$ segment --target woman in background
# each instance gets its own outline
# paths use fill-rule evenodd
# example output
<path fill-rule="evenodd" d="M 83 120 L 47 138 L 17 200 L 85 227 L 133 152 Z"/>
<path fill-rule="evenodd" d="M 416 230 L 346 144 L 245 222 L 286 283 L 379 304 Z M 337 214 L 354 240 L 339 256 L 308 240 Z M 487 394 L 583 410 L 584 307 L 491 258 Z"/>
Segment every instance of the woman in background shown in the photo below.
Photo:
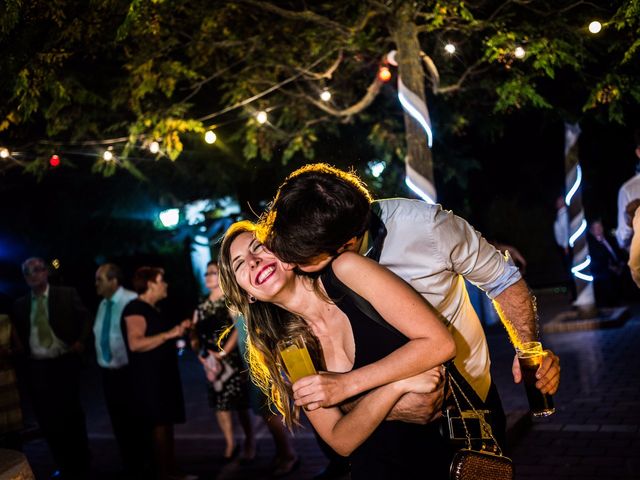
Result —
<path fill-rule="evenodd" d="M 161 480 L 175 480 L 189 477 L 177 473 L 175 465 L 174 446 L 174 424 L 185 422 L 184 400 L 178 366 L 175 339 L 184 335 L 191 322 L 187 319 L 176 326 L 161 315 L 155 304 L 167 296 L 168 285 L 164 279 L 164 269 L 146 266 L 138 268 L 133 277 L 133 288 L 139 295 L 125 307 L 122 316 L 123 337 L 127 348 L 132 381 L 132 400 L 143 430 L 149 440 L 141 445 L 141 455 L 147 456 L 150 450 L 154 478 Z"/>
<path fill-rule="evenodd" d="M 249 411 L 248 382 L 248 373 L 243 365 L 238 348 L 238 333 L 226 304 L 218 280 L 218 267 L 216 261 L 209 261 L 205 277 L 205 284 L 211 293 L 198 305 L 193 317 L 193 328 L 191 338 L 191 344 L 204 368 L 208 381 L 209 405 L 215 410 L 217 422 L 224 436 L 226 444 L 223 459 L 228 462 L 237 456 L 238 449 L 235 443 L 231 411 L 236 411 L 245 435 L 243 460 L 252 460 L 256 453 L 256 447 L 252 421 Z M 221 333 L 231 330 L 229 334 L 222 339 L 224 342 L 221 346 Z"/>

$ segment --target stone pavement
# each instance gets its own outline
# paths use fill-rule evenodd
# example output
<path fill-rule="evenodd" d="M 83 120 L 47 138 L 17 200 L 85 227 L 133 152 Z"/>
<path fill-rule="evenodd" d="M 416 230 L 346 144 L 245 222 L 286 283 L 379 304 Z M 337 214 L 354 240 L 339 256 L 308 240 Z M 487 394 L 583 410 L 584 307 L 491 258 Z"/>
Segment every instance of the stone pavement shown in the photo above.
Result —
<path fill-rule="evenodd" d="M 601 480 L 640 479 L 640 356 L 635 354 L 640 344 L 640 306 L 634 306 L 631 319 L 622 327 L 604 330 L 544 334 L 544 344 L 562 357 L 562 385 L 555 398 L 556 414 L 542 421 L 518 423 L 527 427 L 517 430 L 511 451 L 518 479 L 528 480 L 595 479 Z M 197 360 L 188 353 L 180 360 L 187 407 L 187 423 L 176 428 L 176 446 L 178 462 L 184 471 L 199 475 L 201 479 L 268 479 L 268 466 L 274 454 L 270 436 L 259 418 L 255 419 L 258 441 L 258 457 L 252 465 L 242 465 L 238 461 L 223 465 L 221 459 L 223 440 L 212 413 L 207 405 L 205 389 Z M 93 457 L 94 480 L 119 479 L 119 461 L 94 366 L 84 371 L 83 396 Z M 506 411 L 518 420 L 527 409 L 523 385 L 514 385 L 510 373 L 513 351 L 501 326 L 488 327 L 487 334 L 492 353 L 492 371 L 501 393 Z M 326 461 L 317 446 L 309 427 L 296 434 L 294 442 L 301 458 L 300 468 L 286 479 L 309 479 L 321 470 Z M 38 479 L 47 479 L 53 467 L 45 442 L 36 438 L 26 444 L 24 450 Z M 541 322 L 548 322 L 559 312 L 567 309 L 568 301 L 562 294 L 550 290 L 537 293 Z M 27 421 L 33 425 L 27 401 L 24 408 Z"/>

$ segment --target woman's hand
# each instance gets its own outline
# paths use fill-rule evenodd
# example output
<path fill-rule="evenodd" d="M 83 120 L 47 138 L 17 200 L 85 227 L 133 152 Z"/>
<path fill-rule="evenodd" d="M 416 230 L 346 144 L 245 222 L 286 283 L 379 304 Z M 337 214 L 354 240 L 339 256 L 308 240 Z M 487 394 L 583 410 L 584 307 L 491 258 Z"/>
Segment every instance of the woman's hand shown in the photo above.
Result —
<path fill-rule="evenodd" d="M 396 386 L 402 389 L 406 393 L 412 392 L 413 393 L 429 394 L 434 392 L 440 388 L 442 384 L 444 376 L 444 370 L 442 366 L 439 366 L 414 376 L 394 382 Z"/>
<path fill-rule="evenodd" d="M 191 320 L 185 319 L 179 324 L 175 326 L 166 332 L 165 333 L 165 341 L 183 336 L 186 330 L 188 330 L 191 326 Z"/>
<path fill-rule="evenodd" d="M 304 377 L 300 379 L 293 384 L 294 401 L 297 406 L 304 407 L 307 411 L 312 411 L 322 407 L 329 407 L 335 405 L 352 396 L 348 389 L 345 374 L 323 372 L 323 373 Z"/>

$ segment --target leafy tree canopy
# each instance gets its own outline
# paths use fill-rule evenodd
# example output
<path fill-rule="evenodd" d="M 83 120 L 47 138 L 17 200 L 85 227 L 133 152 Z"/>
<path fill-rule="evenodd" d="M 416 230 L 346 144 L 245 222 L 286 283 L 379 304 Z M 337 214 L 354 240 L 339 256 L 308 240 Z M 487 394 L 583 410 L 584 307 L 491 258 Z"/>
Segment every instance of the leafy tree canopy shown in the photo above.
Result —
<path fill-rule="evenodd" d="M 77 162 L 88 152 L 96 157 L 94 169 L 110 176 L 120 166 L 141 177 L 154 162 L 178 159 L 205 148 L 201 134 L 215 128 L 219 141 L 207 154 L 212 164 L 205 167 L 222 191 L 237 188 L 238 178 L 255 180 L 257 163 L 279 165 L 302 160 L 327 160 L 340 165 L 331 142 L 367 139 L 367 146 L 359 158 L 343 159 L 346 164 L 363 164 L 373 158 L 400 164 L 406 153 L 405 130 L 394 80 L 384 85 L 376 76 L 389 51 L 398 48 L 398 62 L 413 62 L 412 75 L 425 84 L 426 97 L 443 157 L 435 159 L 443 179 L 464 179 L 463 171 L 474 165 L 450 150 L 471 129 L 495 136 L 511 113 L 537 107 L 574 121 L 587 115 L 622 124 L 637 113 L 640 96 L 637 59 L 640 48 L 640 1 L 506 0 L 449 1 L 351 0 L 328 2 L 233 0 L 204 1 L 127 0 L 7 0 L 0 9 L 0 143 L 11 150 L 3 165 L 20 165 L 34 172 L 44 172 L 51 153 L 62 152 Z M 415 59 L 397 45 L 411 31 L 420 45 Z M 104 162 L 100 152 L 111 145 L 118 161 Z M 588 32 L 589 22 L 598 19 L 603 29 L 597 36 Z M 254 115 L 261 110 L 269 114 L 266 124 L 260 124 Z M 160 153 L 152 154 L 147 150 L 153 140 L 160 143 Z M 318 97 L 326 89 L 332 93 L 327 102 Z M 455 46 L 454 54 L 444 50 L 448 42 Z M 517 46 L 525 50 L 522 59 L 515 54 Z"/>

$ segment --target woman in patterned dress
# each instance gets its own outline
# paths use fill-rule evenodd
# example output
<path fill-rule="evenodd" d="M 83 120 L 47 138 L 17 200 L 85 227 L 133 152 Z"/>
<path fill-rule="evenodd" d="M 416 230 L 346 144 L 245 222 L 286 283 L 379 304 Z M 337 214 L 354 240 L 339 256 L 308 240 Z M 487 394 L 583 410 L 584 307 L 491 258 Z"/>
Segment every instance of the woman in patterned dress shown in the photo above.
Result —
<path fill-rule="evenodd" d="M 210 261 L 205 276 L 205 284 L 210 293 L 206 299 L 198 305 L 193 317 L 192 346 L 197 353 L 206 373 L 210 406 L 215 410 L 217 421 L 224 436 L 226 444 L 223 460 L 228 461 L 234 459 L 238 451 L 233 434 L 232 411 L 236 411 L 245 434 L 243 459 L 250 460 L 255 457 L 255 440 L 249 408 L 248 383 L 248 374 L 242 363 L 237 343 L 238 335 L 218 282 L 218 268 L 216 262 Z M 218 345 L 221 334 L 231 327 L 230 333 L 222 341 L 222 345 Z"/>

